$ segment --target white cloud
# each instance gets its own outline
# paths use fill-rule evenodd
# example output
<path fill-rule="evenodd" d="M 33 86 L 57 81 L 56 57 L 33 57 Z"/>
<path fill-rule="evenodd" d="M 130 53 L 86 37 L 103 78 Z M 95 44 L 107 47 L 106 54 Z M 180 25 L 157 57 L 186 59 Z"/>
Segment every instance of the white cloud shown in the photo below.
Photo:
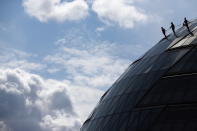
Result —
<path fill-rule="evenodd" d="M 53 117 L 49 115 L 48 115 L 43 118 L 42 124 L 41 122 L 41 127 L 42 127 L 46 130 L 51 129 L 49 130 L 56 131 L 79 131 L 79 130 L 81 126 L 81 124 L 77 122 L 76 123 L 76 119 L 70 118 L 66 115 L 58 114 L 58 117 Z M 65 123 L 67 124 L 65 127 Z"/>
<path fill-rule="evenodd" d="M 0 130 L 3 131 L 10 131 L 10 130 L 7 126 L 3 121 L 0 121 Z"/>
<path fill-rule="evenodd" d="M 95 11 L 100 19 L 105 23 L 109 25 L 113 24 L 113 23 L 117 24 L 121 27 L 128 28 L 133 28 L 135 24 L 143 22 L 146 22 L 148 19 L 148 15 L 141 9 L 137 7 L 133 4 L 133 0 L 94 0 L 92 7 L 93 11 Z"/>
<path fill-rule="evenodd" d="M 18 131 L 24 130 L 33 131 L 78 131 L 82 123 L 95 105 L 99 98 L 104 92 L 95 89 L 83 88 L 72 85 L 69 81 L 59 81 L 51 79 L 45 79 L 38 75 L 33 74 L 19 69 L 0 69 L 0 97 L 1 95 L 0 104 L 0 119 L 1 117 L 0 126 L 1 131 L 7 131 L 11 130 Z M 77 115 L 82 112 L 83 114 Z"/>
<path fill-rule="evenodd" d="M 72 100 L 74 109 L 76 109 L 76 111 L 80 117 L 82 122 L 84 122 L 95 107 L 101 97 L 104 93 L 104 91 L 97 89 L 92 88 L 82 87 L 75 85 L 75 87 L 72 83 L 68 84 L 71 85 L 68 87 L 72 87 L 74 88 L 69 88 L 67 89 L 70 94 L 70 99 Z"/>
<path fill-rule="evenodd" d="M 120 27 L 127 28 L 132 28 L 136 25 L 134 24 L 140 23 L 147 22 L 149 17 L 142 9 L 135 6 L 134 2 L 136 2 L 136 0 L 92 0 L 94 1 L 87 0 L 89 1 L 83 0 L 74 0 L 69 2 L 65 1 L 57 0 L 23 0 L 23 6 L 25 10 L 29 15 L 38 19 L 39 21 L 44 22 L 51 20 L 57 21 L 59 22 L 68 21 L 79 20 L 84 18 L 88 16 L 89 12 L 89 6 L 92 6 L 92 10 L 96 13 L 101 21 L 108 25 L 118 24 Z M 97 31 L 103 31 L 103 28 L 97 28 Z"/>
<path fill-rule="evenodd" d="M 21 69 L 30 70 L 37 70 L 37 71 L 42 69 L 46 67 L 45 66 L 41 64 L 37 63 L 29 62 L 26 60 L 14 60 L 10 61 L 6 62 L 8 63 L 4 63 L 0 64 L 2 68 L 4 67 L 5 68 L 9 68 L 7 67 L 11 68 L 15 68 L 16 67 Z"/>
<path fill-rule="evenodd" d="M 96 30 L 97 32 L 101 32 L 105 30 L 105 27 L 97 27 Z"/>
<path fill-rule="evenodd" d="M 114 48 L 113 47 L 113 44 L 102 44 L 102 43 L 99 45 L 89 46 L 86 48 L 82 48 L 61 46 L 61 47 L 55 54 L 49 55 L 45 57 L 45 63 L 52 63 L 54 64 L 52 68 L 56 68 L 55 67 L 63 72 L 65 70 L 68 75 L 70 80 L 74 83 L 79 86 L 86 87 L 102 88 L 105 89 L 110 86 L 121 73 L 125 70 L 129 63 L 129 59 L 125 59 L 119 58 L 110 54 L 110 49 Z"/>
<path fill-rule="evenodd" d="M 49 20 L 54 20 L 60 22 L 66 21 L 66 20 L 70 21 L 77 20 L 85 18 L 88 14 L 88 4 L 84 1 L 86 0 L 75 0 L 71 2 L 61 2 L 61 0 L 24 0 L 23 3 L 24 8 L 27 13 L 31 16 L 35 17 L 36 18 L 40 21 L 43 22 L 45 22 Z"/>
<path fill-rule="evenodd" d="M 8 68 L 18 68 L 23 69 L 29 71 L 37 71 L 41 70 L 45 68 L 45 65 L 43 64 L 30 61 L 29 58 L 36 57 L 36 55 L 25 53 L 27 52 L 20 51 L 15 49 L 1 48 L 0 49 L 0 67 L 5 69 Z"/>

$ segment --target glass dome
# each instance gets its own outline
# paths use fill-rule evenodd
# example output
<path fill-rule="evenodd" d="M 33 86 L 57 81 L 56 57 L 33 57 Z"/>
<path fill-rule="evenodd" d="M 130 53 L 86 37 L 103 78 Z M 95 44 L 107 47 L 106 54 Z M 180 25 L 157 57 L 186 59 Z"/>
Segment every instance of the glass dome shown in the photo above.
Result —
<path fill-rule="evenodd" d="M 174 34 L 169 34 L 168 39 L 163 39 L 160 41 L 140 58 L 131 64 L 128 68 L 120 77 L 102 97 L 92 113 L 82 126 L 81 131 L 181 131 L 197 131 L 197 37 L 197 20 L 195 20 L 190 23 L 190 28 L 195 36 L 191 36 L 188 32 L 186 28 L 182 27 L 176 31 L 178 38 L 174 37 Z"/>

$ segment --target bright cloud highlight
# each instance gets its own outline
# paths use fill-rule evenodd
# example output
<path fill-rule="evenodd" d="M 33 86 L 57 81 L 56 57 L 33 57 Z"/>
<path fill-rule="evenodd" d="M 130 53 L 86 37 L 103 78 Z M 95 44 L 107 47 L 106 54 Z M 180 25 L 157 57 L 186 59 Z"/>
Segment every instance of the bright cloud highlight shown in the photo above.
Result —
<path fill-rule="evenodd" d="M 25 10 L 29 15 L 34 17 L 38 19 L 39 21 L 44 22 L 49 21 L 47 20 L 52 20 L 60 22 L 67 21 L 65 20 L 70 21 L 79 20 L 85 18 L 88 14 L 88 4 L 83 0 L 75 0 L 71 2 L 61 2 L 61 0 L 24 0 L 23 3 L 24 8 Z"/>
<path fill-rule="evenodd" d="M 96 12 L 101 21 L 102 21 L 107 24 L 117 24 L 121 27 L 126 28 L 133 28 L 137 23 L 146 22 L 148 21 L 148 15 L 143 12 L 145 11 L 141 11 L 143 10 L 139 8 L 134 5 L 132 0 L 94 0 L 92 7 L 92 10 Z"/>

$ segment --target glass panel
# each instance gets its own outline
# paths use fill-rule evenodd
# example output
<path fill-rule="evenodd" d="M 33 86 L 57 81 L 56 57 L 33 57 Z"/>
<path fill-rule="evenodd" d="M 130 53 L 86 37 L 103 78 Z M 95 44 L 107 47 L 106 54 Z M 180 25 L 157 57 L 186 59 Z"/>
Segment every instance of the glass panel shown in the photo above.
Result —
<path fill-rule="evenodd" d="M 121 82 L 120 83 L 119 85 L 118 83 L 119 89 L 119 91 L 115 94 L 119 95 L 122 95 L 129 86 L 131 81 L 131 79 L 132 78 L 128 77 L 126 78 Z"/>
<path fill-rule="evenodd" d="M 137 119 L 139 116 L 139 112 L 132 112 L 129 119 L 128 126 L 128 131 L 137 131 L 138 123 L 138 119 Z"/>
<path fill-rule="evenodd" d="M 184 49 L 180 50 L 179 48 L 179 50 L 175 50 L 166 52 L 162 54 L 159 56 L 155 56 L 149 59 L 145 59 L 141 61 L 133 68 L 132 67 L 133 72 L 128 71 L 127 73 L 131 73 L 125 77 L 121 79 L 117 82 L 113 84 L 110 90 L 105 97 L 106 99 L 112 97 L 116 95 L 121 95 L 124 93 L 129 93 L 132 91 L 142 89 L 149 88 L 150 85 L 156 80 L 160 77 L 161 73 L 160 72 L 148 73 L 150 72 L 160 70 L 164 70 L 169 68 L 170 67 L 180 59 L 189 49 Z M 137 75 L 137 76 L 133 74 L 141 74 L 139 73 L 144 73 L 146 74 Z M 146 82 L 149 81 L 148 83 Z"/>
<path fill-rule="evenodd" d="M 196 87 L 197 83 L 197 76 L 192 75 L 190 76 L 180 76 L 174 77 L 164 78 L 157 82 L 157 83 L 143 98 L 140 102 L 139 101 L 138 107 L 149 106 L 156 106 L 161 105 L 172 104 L 177 103 L 175 104 L 182 103 L 186 103 L 197 102 L 197 91 Z"/>
<path fill-rule="evenodd" d="M 176 74 L 189 73 L 197 72 L 197 48 L 192 49 L 186 56 L 184 56 L 174 67 L 173 65 L 172 69 L 170 69 L 166 75 Z"/>
<path fill-rule="evenodd" d="M 171 44 L 173 45 L 169 48 L 171 49 L 178 48 L 176 47 L 186 46 L 192 44 L 190 45 L 194 44 L 192 43 L 196 38 L 196 36 L 192 36 L 188 35 L 188 36 L 177 42 L 176 44 Z M 173 43 L 174 43 L 174 42 L 173 41 Z"/>
<path fill-rule="evenodd" d="M 92 122 L 91 120 L 88 128 L 87 131 L 92 131 L 95 127 L 96 123 L 94 119 Z"/>
<path fill-rule="evenodd" d="M 109 114 L 113 114 L 115 111 L 117 107 L 118 106 L 120 105 L 117 105 L 118 102 L 120 98 L 120 96 L 115 96 L 117 97 L 114 97 L 112 103 L 111 102 L 112 106 L 111 111 L 110 109 Z"/>
<path fill-rule="evenodd" d="M 178 130 L 182 128 L 180 127 L 185 127 L 183 128 L 182 129 L 184 131 L 193 131 L 197 129 L 197 123 L 196 125 L 197 119 L 197 109 L 195 105 L 191 105 L 189 106 L 185 106 L 169 107 L 164 111 L 161 114 L 158 118 L 153 125 L 153 127 L 149 130 L 158 131 L 159 126 L 162 130 L 163 129 L 162 131 L 169 131 L 167 130 L 180 131 Z"/>
<path fill-rule="evenodd" d="M 167 69 L 173 65 L 183 56 L 191 49 L 189 48 L 185 48 L 183 49 L 179 49 L 171 51 L 168 51 L 160 55 L 159 59 L 156 61 L 153 67 L 153 70 L 160 70 Z"/>
<path fill-rule="evenodd" d="M 165 51 L 171 44 L 174 39 L 174 37 L 169 40 L 165 40 L 167 39 L 162 40 L 155 45 L 148 51 L 145 53 L 144 58 L 153 57 L 151 56 L 159 55 Z"/>
<path fill-rule="evenodd" d="M 119 115 L 113 115 L 111 118 L 109 124 L 108 122 L 103 131 L 112 131 L 116 129 L 116 125 L 117 125 L 119 119 Z"/>
<path fill-rule="evenodd" d="M 119 131 L 125 131 L 127 128 L 129 119 L 130 113 L 126 113 L 122 114 L 122 115 L 119 122 L 119 127 L 121 127 L 117 130 Z"/>
<path fill-rule="evenodd" d="M 157 119 L 163 109 L 164 108 L 160 108 L 160 109 L 147 110 L 137 111 L 132 112 L 130 118 L 128 125 L 129 131 L 147 131 L 152 127 L 150 126 L 154 125 L 155 119 Z"/>
<path fill-rule="evenodd" d="M 197 38 L 195 38 L 191 43 L 191 44 L 196 45 L 197 43 Z"/>
<path fill-rule="evenodd" d="M 112 99 L 108 99 L 105 106 L 106 107 L 104 113 L 103 111 L 103 116 L 108 115 L 109 115 L 113 105 L 112 103 L 113 103 L 115 98 L 110 98 Z"/>
<path fill-rule="evenodd" d="M 159 105 L 163 104 L 161 100 L 162 95 L 164 95 L 163 92 L 166 88 L 164 88 L 168 86 L 165 86 L 169 83 L 165 81 L 160 80 L 162 81 L 157 82 L 157 84 L 145 95 L 138 105 L 139 106 L 148 106 Z M 170 98 L 166 96 L 165 96 L 166 101 Z M 169 93 L 170 95 L 170 92 Z M 168 93 L 167 94 L 168 96 Z"/>
<path fill-rule="evenodd" d="M 182 45 L 185 46 L 192 44 L 192 40 L 193 42 L 196 38 L 196 36 L 192 36 Z"/>
<path fill-rule="evenodd" d="M 186 125 L 184 129 L 184 131 L 196 131 L 197 129 L 197 123 L 196 125 L 197 121 L 189 121 Z"/>
<path fill-rule="evenodd" d="M 108 124 L 110 122 L 111 116 L 107 116 L 109 117 L 104 117 L 99 119 L 99 123 L 97 123 L 97 128 L 100 130 L 98 131 L 103 131 L 104 129 Z"/>
<path fill-rule="evenodd" d="M 176 38 L 170 45 L 168 48 L 173 48 L 174 46 L 178 47 L 184 43 L 187 39 L 187 37 L 184 38 L 184 36 L 183 36 Z"/>
<path fill-rule="evenodd" d="M 118 102 L 118 106 L 116 106 L 116 110 L 113 112 L 116 113 L 124 112 L 124 111 L 126 107 L 126 103 L 127 105 L 126 101 L 127 101 L 129 95 L 125 94 L 121 96 Z"/>
<path fill-rule="evenodd" d="M 188 37 L 186 37 L 184 38 L 171 47 L 170 46 L 171 49 L 179 47 L 183 45 L 184 45 L 184 44 L 188 39 Z"/>
<path fill-rule="evenodd" d="M 128 93 L 128 97 L 127 101 L 124 102 L 126 103 L 125 106 L 124 111 L 131 111 L 134 106 L 136 103 L 136 99 L 133 98 L 136 98 L 140 95 L 137 93 L 130 93 L 129 95 Z"/>
<path fill-rule="evenodd" d="M 149 110 L 139 111 L 141 112 L 139 117 L 138 120 L 139 121 L 138 124 L 138 130 L 142 131 L 146 131 L 146 130 L 150 129 L 150 128 L 154 123 L 155 121 L 158 117 L 163 109 L 161 108 L 159 109 L 155 109 Z"/>

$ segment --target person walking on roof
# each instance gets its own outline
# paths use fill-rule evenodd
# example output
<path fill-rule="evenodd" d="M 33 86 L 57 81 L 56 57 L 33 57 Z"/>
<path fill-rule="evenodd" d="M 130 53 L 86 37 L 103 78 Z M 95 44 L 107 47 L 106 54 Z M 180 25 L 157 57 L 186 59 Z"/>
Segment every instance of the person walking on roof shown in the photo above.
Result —
<path fill-rule="evenodd" d="M 173 22 L 171 22 L 171 26 L 170 27 L 172 30 L 175 36 L 175 37 L 179 37 L 176 35 L 175 29 L 175 26 Z"/>
<path fill-rule="evenodd" d="M 193 36 L 195 35 L 191 32 L 191 31 L 189 27 L 189 22 L 186 18 L 185 16 L 183 26 L 185 26 L 190 34 Z"/>
<path fill-rule="evenodd" d="M 167 38 L 166 33 L 166 29 L 162 27 L 161 26 L 161 30 L 165 38 L 166 40 Z"/>

